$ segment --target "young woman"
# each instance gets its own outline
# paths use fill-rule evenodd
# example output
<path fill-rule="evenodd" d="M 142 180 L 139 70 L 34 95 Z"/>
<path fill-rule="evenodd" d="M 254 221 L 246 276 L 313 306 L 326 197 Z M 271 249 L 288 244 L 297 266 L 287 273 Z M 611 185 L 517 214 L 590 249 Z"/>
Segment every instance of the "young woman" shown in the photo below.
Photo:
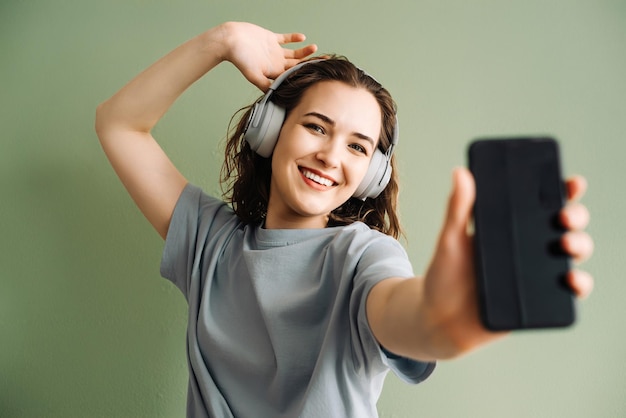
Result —
<path fill-rule="evenodd" d="M 395 241 L 401 229 L 396 214 L 397 186 L 393 149 L 398 139 L 395 106 L 388 92 L 376 81 L 341 57 L 326 57 L 294 67 L 317 50 L 314 44 L 290 51 L 281 45 L 305 40 L 303 34 L 276 34 L 251 24 L 230 22 L 217 26 L 183 44 L 143 72 L 97 109 L 96 129 L 106 155 L 135 202 L 166 243 L 160 272 L 182 290 L 189 304 L 188 359 L 190 373 L 187 416 L 197 417 L 376 417 L 376 404 L 386 373 L 391 369 L 406 381 L 416 383 L 429 376 L 436 360 L 456 357 L 502 336 L 483 329 L 477 312 L 471 238 L 467 233 L 474 196 L 474 182 L 468 170 L 456 168 L 445 221 L 429 268 L 424 276 L 416 277 L 402 247 Z M 268 94 L 246 112 L 228 141 L 222 175 L 227 186 L 226 203 L 189 184 L 155 142 L 150 131 L 165 112 L 189 86 L 224 60 L 232 63 L 253 84 Z M 561 245 L 577 261 L 591 256 L 593 240 L 584 232 L 589 212 L 575 200 L 584 193 L 585 179 L 577 177 L 567 181 L 570 201 L 560 214 L 567 231 Z M 572 289 L 580 298 L 588 295 L 594 282 L 586 272 L 571 270 L 567 280 Z"/>

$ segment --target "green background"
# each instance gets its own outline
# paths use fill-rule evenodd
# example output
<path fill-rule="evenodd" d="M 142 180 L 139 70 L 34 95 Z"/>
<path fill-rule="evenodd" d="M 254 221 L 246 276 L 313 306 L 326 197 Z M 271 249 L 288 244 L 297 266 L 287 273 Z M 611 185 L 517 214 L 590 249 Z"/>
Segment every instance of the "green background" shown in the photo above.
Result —
<path fill-rule="evenodd" d="M 390 375 L 379 403 L 381 417 L 626 417 L 626 298 L 624 159 L 626 152 L 626 4 L 623 0 L 425 1 L 342 1 L 58 0 L 1 0 L 0 17 L 0 417 L 176 417 L 184 415 L 187 375 L 185 353 L 186 304 L 180 292 L 158 275 L 162 242 L 129 199 L 104 157 L 93 129 L 95 108 L 133 76 L 174 47 L 207 28 L 227 20 L 251 21 L 278 32 L 302 31 L 325 52 L 343 53 L 386 85 L 398 102 L 401 136 L 398 153 L 402 186 L 401 214 L 408 236 L 407 248 L 417 273 L 426 268 L 442 218 L 454 166 L 464 165 L 468 141 L 478 136 L 549 133 L 560 139 L 565 174 L 583 173 L 591 186 L 584 200 L 592 213 L 591 231 L 596 242 L 596 254 L 583 266 L 596 277 L 596 290 L 580 307 L 578 324 L 566 330 L 523 332 L 457 360 L 441 362 L 430 380 L 413 388 Z M 155 135 L 185 176 L 210 192 L 217 192 L 222 140 L 232 113 L 258 96 L 256 91 L 227 63 L 187 91 L 155 129 Z"/>

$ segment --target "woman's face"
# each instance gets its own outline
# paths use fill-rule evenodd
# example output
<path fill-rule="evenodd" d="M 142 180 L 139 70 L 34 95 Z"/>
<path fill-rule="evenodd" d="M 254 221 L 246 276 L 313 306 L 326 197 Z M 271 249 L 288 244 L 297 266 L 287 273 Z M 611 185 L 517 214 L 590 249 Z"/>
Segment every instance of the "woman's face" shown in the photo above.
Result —
<path fill-rule="evenodd" d="M 300 102 L 289 114 L 282 127 L 272 158 L 272 174 L 266 222 L 266 228 L 322 228 L 327 225 L 329 213 L 351 197 L 364 177 L 378 142 L 381 129 L 381 109 L 374 96 L 363 88 L 355 88 L 338 81 L 324 81 L 311 86 L 304 94 Z"/>

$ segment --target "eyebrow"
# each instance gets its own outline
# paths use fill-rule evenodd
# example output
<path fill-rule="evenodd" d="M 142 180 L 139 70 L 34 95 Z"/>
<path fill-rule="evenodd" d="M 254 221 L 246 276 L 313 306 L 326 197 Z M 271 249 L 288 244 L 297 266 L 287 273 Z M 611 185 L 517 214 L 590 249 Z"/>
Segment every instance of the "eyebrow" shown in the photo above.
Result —
<path fill-rule="evenodd" d="M 312 116 L 320 119 L 326 123 L 334 127 L 336 124 L 334 120 L 323 114 L 316 112 L 309 112 L 304 115 L 305 116 Z M 357 137 L 361 139 L 365 140 L 371 143 L 372 147 L 375 147 L 375 140 L 370 137 L 361 133 L 357 132 L 353 132 L 352 134 Z"/>

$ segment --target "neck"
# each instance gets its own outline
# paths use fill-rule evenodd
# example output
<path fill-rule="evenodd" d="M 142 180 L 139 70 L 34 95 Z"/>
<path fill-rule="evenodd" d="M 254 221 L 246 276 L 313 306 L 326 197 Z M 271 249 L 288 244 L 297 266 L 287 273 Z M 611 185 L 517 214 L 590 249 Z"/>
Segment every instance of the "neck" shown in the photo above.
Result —
<path fill-rule="evenodd" d="M 328 223 L 328 216 L 318 217 L 299 217 L 279 216 L 273 215 L 268 212 L 264 225 L 265 229 L 317 229 L 326 228 Z"/>

